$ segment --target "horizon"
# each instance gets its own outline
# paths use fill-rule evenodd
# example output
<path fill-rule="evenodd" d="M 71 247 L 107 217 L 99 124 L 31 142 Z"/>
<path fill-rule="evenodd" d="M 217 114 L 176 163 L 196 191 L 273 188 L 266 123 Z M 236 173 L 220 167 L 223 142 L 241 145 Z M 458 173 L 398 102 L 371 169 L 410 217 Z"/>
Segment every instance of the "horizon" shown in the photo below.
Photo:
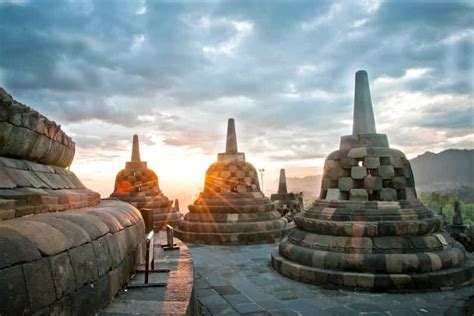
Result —
<path fill-rule="evenodd" d="M 392 147 L 402 150 L 411 159 L 428 151 L 437 153 L 449 149 L 474 149 L 474 67 L 472 57 L 474 50 L 474 23 L 469 14 L 474 6 L 469 2 L 398 2 L 384 1 L 342 2 L 244 2 L 213 1 L 184 3 L 151 1 L 110 2 L 75 1 L 63 2 L 3 0 L 0 4 L 0 25 L 3 35 L 0 51 L 0 83 L 15 99 L 32 107 L 62 125 L 63 130 L 76 141 L 76 154 L 71 168 L 87 186 L 107 198 L 113 191 L 115 176 L 130 159 L 132 134 L 140 136 L 142 159 L 158 174 L 162 191 L 171 198 L 185 194 L 190 200 L 203 188 L 205 171 L 225 147 L 226 118 L 235 117 L 239 148 L 256 168 L 265 168 L 264 193 L 273 192 L 280 168 L 285 168 L 287 177 L 301 177 L 321 174 L 325 157 L 338 147 L 340 136 L 351 134 L 354 72 L 364 68 L 368 73 L 378 132 L 388 135 Z"/>

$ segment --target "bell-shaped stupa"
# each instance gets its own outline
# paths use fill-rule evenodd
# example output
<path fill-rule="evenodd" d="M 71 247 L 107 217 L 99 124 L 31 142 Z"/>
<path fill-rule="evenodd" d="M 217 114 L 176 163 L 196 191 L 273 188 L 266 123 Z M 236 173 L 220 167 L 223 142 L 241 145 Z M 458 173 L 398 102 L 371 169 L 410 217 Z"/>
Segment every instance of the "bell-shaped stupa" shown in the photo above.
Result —
<path fill-rule="evenodd" d="M 116 176 L 114 192 L 110 195 L 123 201 L 131 204 L 140 210 L 145 209 L 151 209 L 153 213 L 154 230 L 159 230 L 166 225 L 169 224 L 173 226 L 177 225 L 182 215 L 172 206 L 172 202 L 162 192 L 159 187 L 159 182 L 156 173 L 152 170 L 148 169 L 147 162 L 141 161 L 140 156 L 139 143 L 138 136 L 134 134 L 133 139 L 131 161 L 126 163 L 125 169 L 121 170 Z"/>
<path fill-rule="evenodd" d="M 287 185 L 285 169 L 280 169 L 280 173 L 279 180 L 278 190 L 276 194 L 272 194 L 270 198 L 272 202 L 273 201 L 277 203 L 277 209 L 282 216 L 293 216 L 298 213 L 304 209 L 303 202 L 303 193 L 296 193 L 288 192 Z"/>
<path fill-rule="evenodd" d="M 234 120 L 229 118 L 228 125 L 226 151 L 218 154 L 218 160 L 207 169 L 204 190 L 193 204 L 189 206 L 189 213 L 186 214 L 176 230 L 176 237 L 188 242 L 212 244 L 241 244 L 272 243 L 281 238 L 288 228 L 288 221 L 280 215 L 268 198 L 261 192 L 257 172 L 253 165 L 245 161 L 245 154 L 238 152 Z"/>
<path fill-rule="evenodd" d="M 272 266 L 281 273 L 296 280 L 328 286 L 377 291 L 444 289 L 473 283 L 474 274 L 474 260 L 466 253 L 465 249 L 444 230 L 442 217 L 435 214 L 417 199 L 414 179 L 410 164 L 403 152 L 390 148 L 386 134 L 377 134 L 370 95 L 367 72 L 357 71 L 355 89 L 353 135 L 341 137 L 340 149 L 330 154 L 325 162 L 320 199 L 310 209 L 295 217 L 296 226 L 280 244 L 279 249 L 272 253 Z"/>

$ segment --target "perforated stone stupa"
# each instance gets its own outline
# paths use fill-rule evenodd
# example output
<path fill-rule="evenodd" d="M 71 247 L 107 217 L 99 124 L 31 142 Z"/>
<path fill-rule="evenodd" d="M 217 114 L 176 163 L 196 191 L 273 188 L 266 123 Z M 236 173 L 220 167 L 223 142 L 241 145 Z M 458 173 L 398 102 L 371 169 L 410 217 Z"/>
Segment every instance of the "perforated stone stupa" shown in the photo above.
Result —
<path fill-rule="evenodd" d="M 176 231 L 176 236 L 184 241 L 211 244 L 242 244 L 271 243 L 281 238 L 287 229 L 288 221 L 280 216 L 274 205 L 264 195 L 260 189 L 257 172 L 253 165 L 245 161 L 245 154 L 238 151 L 234 119 L 228 119 L 228 125 L 226 151 L 218 154 L 218 160 L 209 167 L 206 173 L 204 190 L 193 204 L 189 206 L 189 212 L 184 217 Z"/>
<path fill-rule="evenodd" d="M 464 248 L 442 229 L 443 220 L 420 202 L 417 198 L 414 178 L 409 162 L 403 153 L 389 147 L 387 136 L 376 132 L 367 74 L 364 70 L 356 73 L 353 134 L 341 137 L 340 148 L 328 156 L 325 163 L 320 199 L 316 201 L 312 208 L 295 217 L 296 226 L 272 254 L 272 265 L 279 272 L 296 280 L 329 286 L 378 291 L 444 289 L 473 283 L 474 273 L 474 260 L 467 255 Z"/>
<path fill-rule="evenodd" d="M 277 193 L 271 195 L 270 200 L 277 203 L 277 209 L 281 215 L 287 215 L 292 216 L 296 214 L 304 209 L 303 204 L 303 193 L 288 193 L 285 169 L 280 169 L 279 184 Z"/>
<path fill-rule="evenodd" d="M 117 173 L 114 192 L 110 196 L 131 204 L 139 209 L 149 209 L 153 210 L 154 229 L 159 230 L 168 224 L 176 226 L 181 218 L 181 213 L 178 212 L 177 209 L 172 207 L 173 201 L 169 200 L 160 190 L 158 177 L 155 172 L 147 167 L 147 162 L 140 159 L 139 139 L 137 135 L 133 136 L 131 161 L 127 162 L 125 168 Z"/>

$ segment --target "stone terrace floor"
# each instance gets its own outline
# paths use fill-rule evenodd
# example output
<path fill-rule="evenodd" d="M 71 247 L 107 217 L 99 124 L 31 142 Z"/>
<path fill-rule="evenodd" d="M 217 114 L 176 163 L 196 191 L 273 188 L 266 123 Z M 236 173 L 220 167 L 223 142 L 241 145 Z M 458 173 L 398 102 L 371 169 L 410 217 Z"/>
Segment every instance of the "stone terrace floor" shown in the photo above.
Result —
<path fill-rule="evenodd" d="M 193 257 L 195 272 L 195 289 L 199 305 L 204 315 L 237 315 L 241 314 L 250 315 L 401 315 L 405 316 L 414 315 L 463 315 L 462 306 L 466 304 L 468 296 L 474 294 L 474 286 L 449 291 L 401 294 L 353 292 L 340 290 L 328 290 L 312 285 L 297 282 L 282 276 L 273 270 L 270 264 L 270 254 L 277 244 L 242 246 L 208 246 L 188 244 Z"/>

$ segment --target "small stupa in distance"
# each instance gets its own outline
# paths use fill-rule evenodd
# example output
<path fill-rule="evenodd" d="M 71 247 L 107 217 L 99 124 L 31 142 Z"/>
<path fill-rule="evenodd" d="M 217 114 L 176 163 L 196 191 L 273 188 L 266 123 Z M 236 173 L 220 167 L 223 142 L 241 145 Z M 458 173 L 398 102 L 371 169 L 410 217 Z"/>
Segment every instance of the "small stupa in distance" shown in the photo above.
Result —
<path fill-rule="evenodd" d="M 188 207 L 190 212 L 186 214 L 176 230 L 176 236 L 182 240 L 195 243 L 237 245 L 241 244 L 272 243 L 280 239 L 288 231 L 288 221 L 280 216 L 273 203 L 261 192 L 257 172 L 253 165 L 245 161 L 245 154 L 238 151 L 235 122 L 232 118 L 228 120 L 226 146 L 225 152 L 218 154 L 217 161 L 210 166 L 206 172 L 204 189 L 194 203 Z"/>
<path fill-rule="evenodd" d="M 138 135 L 133 135 L 131 161 L 127 162 L 125 168 L 118 173 L 116 177 L 114 191 L 110 196 L 131 204 L 140 210 L 149 209 L 153 212 L 153 225 L 155 230 L 159 230 L 168 224 L 172 226 L 176 226 L 180 220 L 182 215 L 176 207 L 172 207 L 173 202 L 166 197 L 160 189 L 158 177 L 155 172 L 147 167 L 147 161 L 141 161 Z"/>
<path fill-rule="evenodd" d="M 285 169 L 280 169 L 279 181 L 278 190 L 276 194 L 272 194 L 270 198 L 272 202 L 273 201 L 277 203 L 277 209 L 282 216 L 288 216 L 292 217 L 304 209 L 303 202 L 303 193 L 288 193 L 286 175 Z"/>

